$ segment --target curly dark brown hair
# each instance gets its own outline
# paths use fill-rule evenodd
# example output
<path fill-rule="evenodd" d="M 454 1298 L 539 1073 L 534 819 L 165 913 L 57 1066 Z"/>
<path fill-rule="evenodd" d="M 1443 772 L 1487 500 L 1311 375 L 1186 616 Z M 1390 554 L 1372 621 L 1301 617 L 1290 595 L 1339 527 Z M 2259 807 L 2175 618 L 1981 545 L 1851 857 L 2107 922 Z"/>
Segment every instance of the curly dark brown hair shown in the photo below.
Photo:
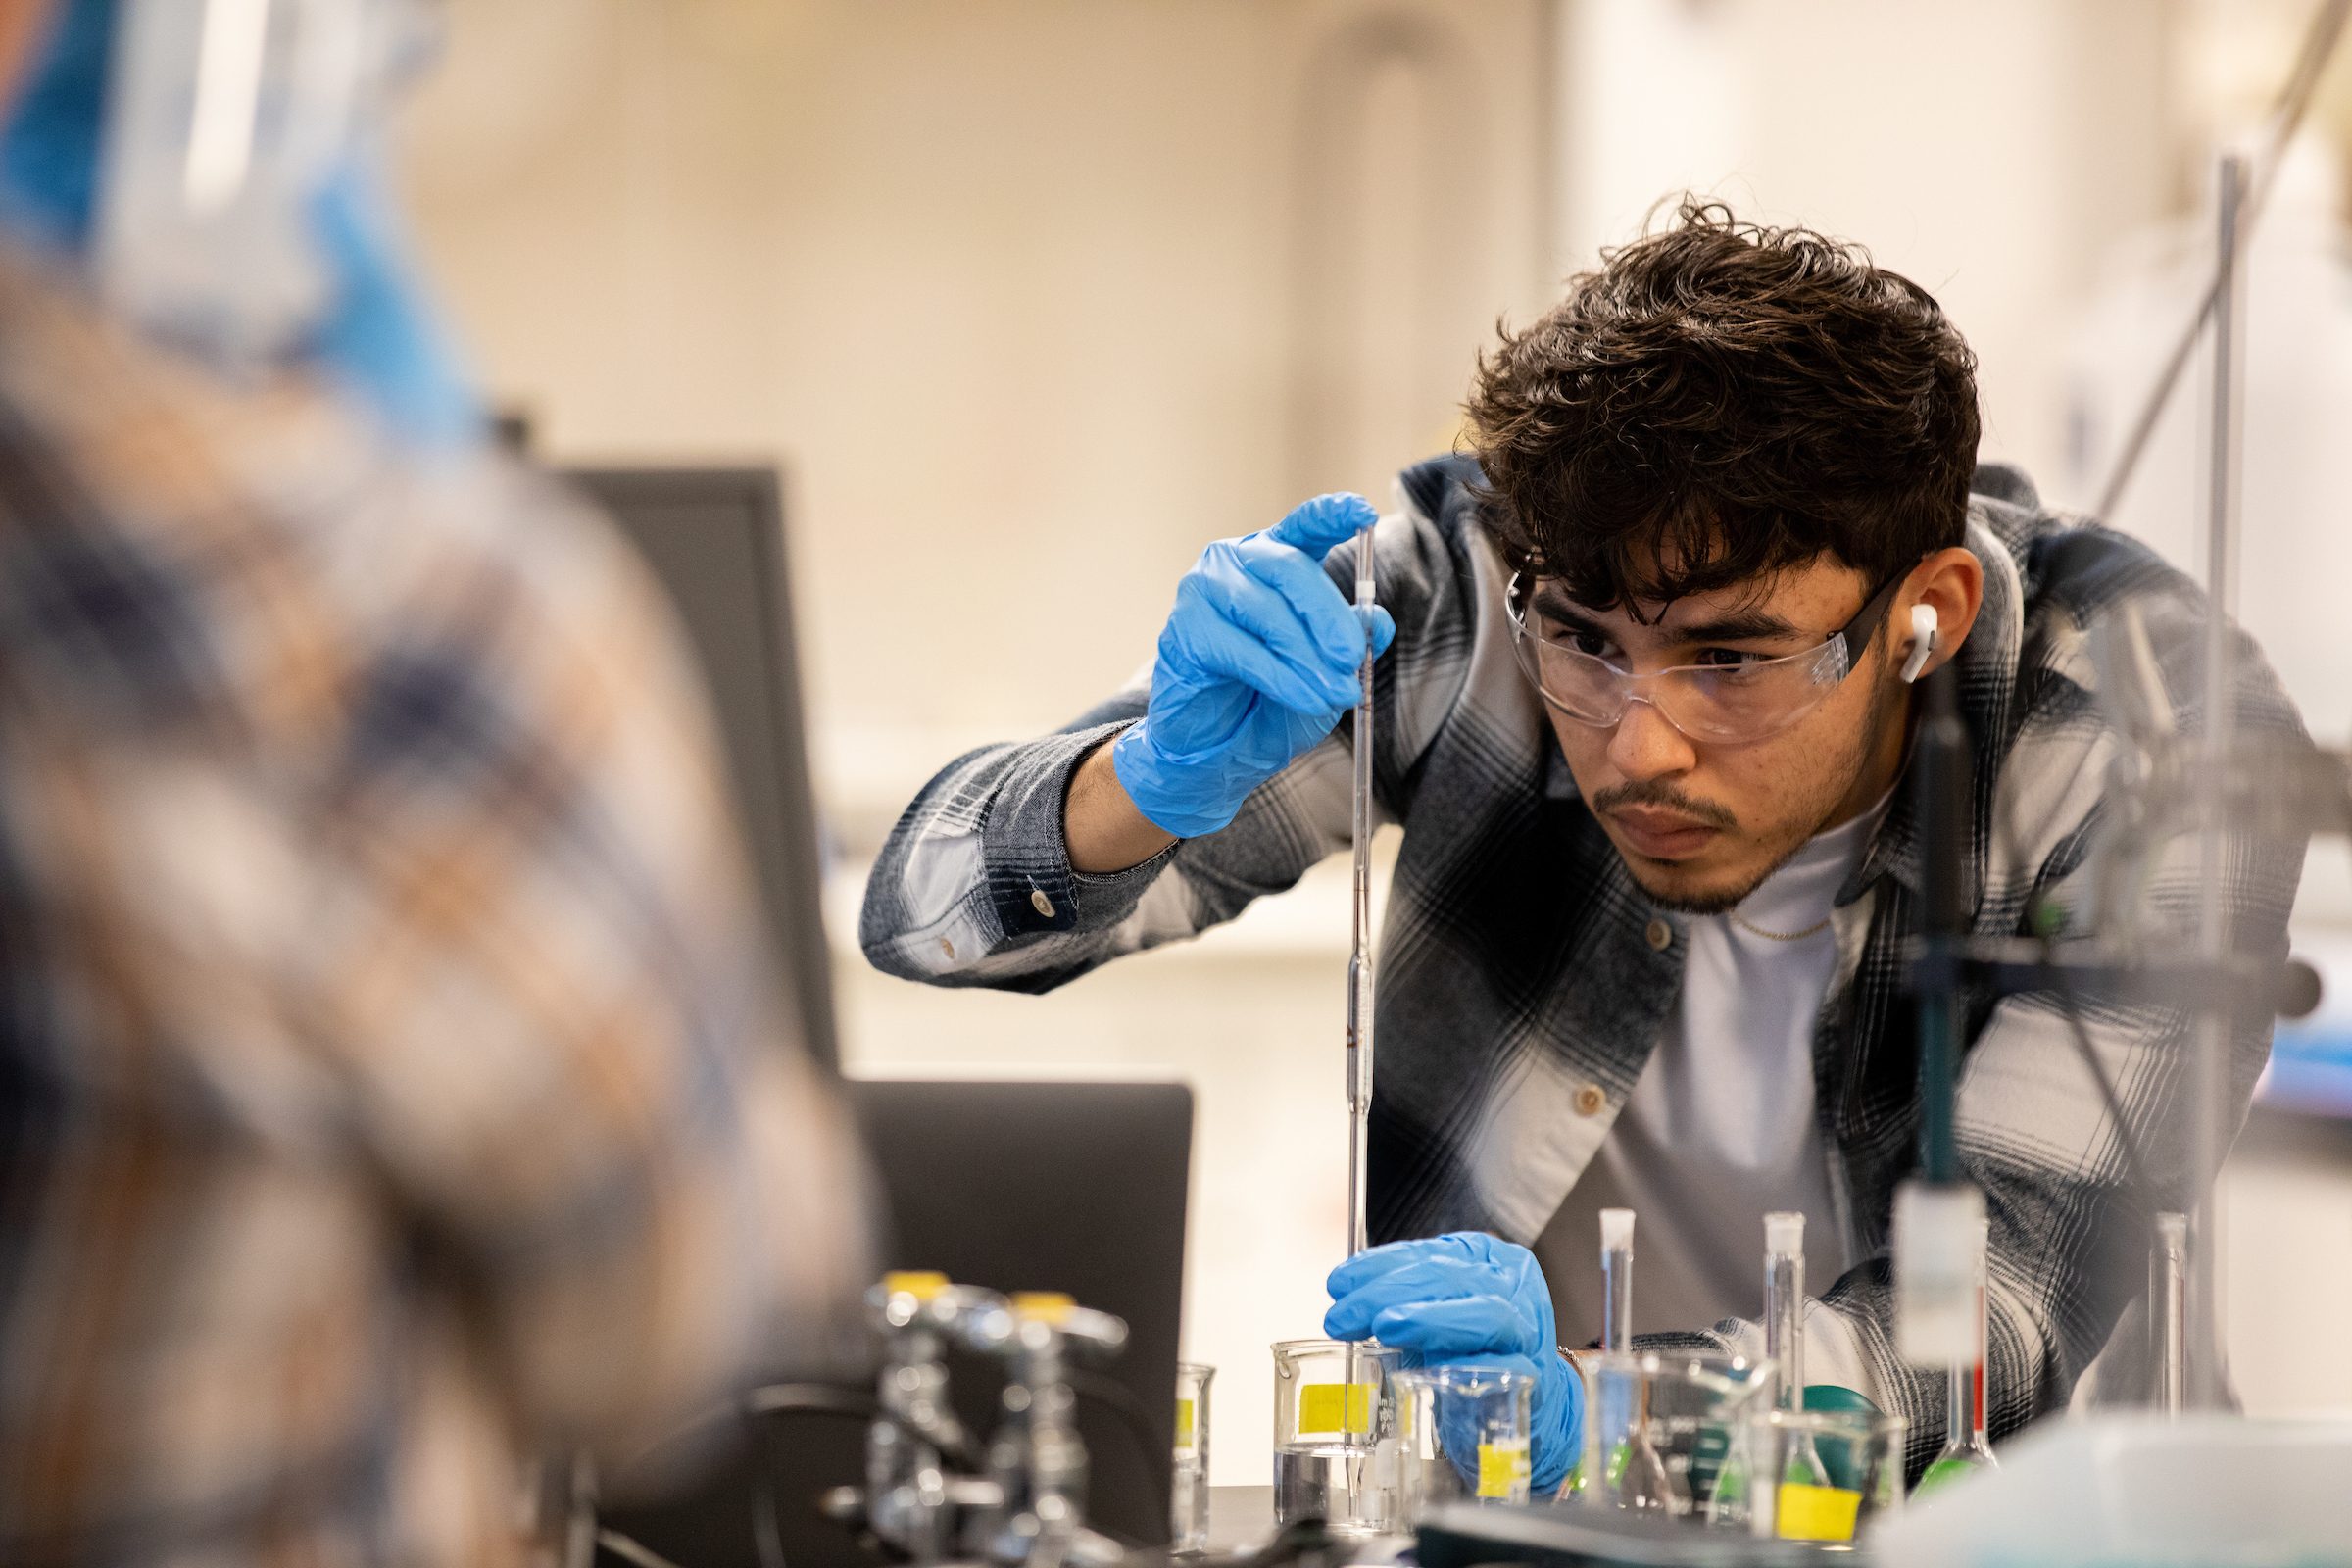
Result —
<path fill-rule="evenodd" d="M 1726 206 L 1684 198 L 1669 225 L 1602 255 L 1600 269 L 1574 276 L 1559 306 L 1481 358 L 1468 409 L 1472 445 L 1487 477 L 1481 515 L 1516 566 L 1536 566 L 1592 608 L 1662 604 L 1831 557 L 1880 583 L 1964 536 L 1967 497 L 1980 432 L 1974 355 L 1933 297 L 1910 279 L 1873 265 L 1866 251 L 1804 229 L 1743 223 Z"/>

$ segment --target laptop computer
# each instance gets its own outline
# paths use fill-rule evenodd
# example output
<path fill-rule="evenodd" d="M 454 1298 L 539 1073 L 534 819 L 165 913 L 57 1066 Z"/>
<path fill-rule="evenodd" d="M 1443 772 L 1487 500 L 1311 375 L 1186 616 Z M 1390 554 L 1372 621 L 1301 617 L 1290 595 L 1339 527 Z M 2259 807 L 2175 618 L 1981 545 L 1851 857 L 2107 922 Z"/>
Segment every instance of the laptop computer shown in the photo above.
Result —
<path fill-rule="evenodd" d="M 1165 1544 L 1193 1108 L 1191 1090 L 1173 1083 L 900 1080 L 866 1079 L 846 1084 L 883 1186 L 891 1214 L 882 1260 L 885 1268 L 937 1269 L 958 1282 L 1004 1291 L 1057 1291 L 1127 1321 L 1125 1352 L 1087 1371 L 1117 1386 L 1115 1396 L 1091 1378 L 1079 1386 L 1078 1426 L 1089 1454 L 1088 1518 L 1095 1527 L 1141 1544 Z M 824 1490 L 861 1482 L 863 1425 L 855 1419 L 787 1415 L 764 1418 L 761 1451 L 739 1453 L 698 1488 L 661 1504 L 612 1512 L 612 1524 L 667 1558 L 699 1568 L 763 1568 L 757 1541 L 764 1488 L 782 1559 L 797 1568 L 848 1568 L 877 1561 L 816 1508 Z M 1003 1379 L 996 1363 L 958 1354 L 950 1357 L 956 1404 L 968 1428 L 983 1439 L 996 1425 Z"/>

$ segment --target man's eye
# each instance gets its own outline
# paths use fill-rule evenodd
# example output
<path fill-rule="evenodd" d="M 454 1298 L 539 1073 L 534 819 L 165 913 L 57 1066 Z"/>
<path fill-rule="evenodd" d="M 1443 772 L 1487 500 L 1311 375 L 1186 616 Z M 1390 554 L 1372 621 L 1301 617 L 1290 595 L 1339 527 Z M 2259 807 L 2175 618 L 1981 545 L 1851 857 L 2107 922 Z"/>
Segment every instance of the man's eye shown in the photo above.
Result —
<path fill-rule="evenodd" d="M 1564 640 L 1568 646 L 1579 652 L 1594 658 L 1607 658 L 1614 650 L 1607 638 L 1589 632 L 1578 631 L 1566 634 Z"/>
<path fill-rule="evenodd" d="M 1707 667 L 1735 669 L 1750 667 L 1765 662 L 1772 656 L 1759 652 L 1722 648 L 1710 648 L 1699 651 L 1693 660 L 1694 663 Z"/>

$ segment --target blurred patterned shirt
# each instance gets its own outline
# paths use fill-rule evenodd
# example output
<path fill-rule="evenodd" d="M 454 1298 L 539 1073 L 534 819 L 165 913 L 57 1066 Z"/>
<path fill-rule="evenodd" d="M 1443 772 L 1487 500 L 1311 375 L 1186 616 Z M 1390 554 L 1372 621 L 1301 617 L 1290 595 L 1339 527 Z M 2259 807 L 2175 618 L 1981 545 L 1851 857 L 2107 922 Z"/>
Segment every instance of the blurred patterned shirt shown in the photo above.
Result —
<path fill-rule="evenodd" d="M 758 930 L 704 706 L 654 586 L 618 540 L 548 482 L 482 453 L 420 466 L 346 421 L 318 388 L 288 382 L 231 391 L 117 331 L 25 259 L 0 256 L 0 1562 L 479 1564 L 513 1558 L 517 1456 L 574 1446 L 618 1460 L 672 1433 L 852 1283 L 847 1137 L 798 1049 L 780 1049 Z"/>

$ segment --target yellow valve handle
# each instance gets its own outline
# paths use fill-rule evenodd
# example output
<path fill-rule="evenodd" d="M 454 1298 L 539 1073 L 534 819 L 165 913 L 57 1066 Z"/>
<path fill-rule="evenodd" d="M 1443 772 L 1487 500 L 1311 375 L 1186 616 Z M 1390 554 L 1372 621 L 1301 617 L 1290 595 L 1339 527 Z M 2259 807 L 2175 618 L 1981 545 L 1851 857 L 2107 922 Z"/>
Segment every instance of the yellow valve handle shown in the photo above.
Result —
<path fill-rule="evenodd" d="M 1077 1302 L 1069 1295 L 1053 1292 L 1020 1292 L 1009 1296 L 1007 1304 L 1016 1317 L 1057 1325 L 1065 1321 Z"/>
<path fill-rule="evenodd" d="M 880 1281 L 886 1293 L 913 1295 L 918 1300 L 928 1300 L 950 1288 L 951 1280 L 943 1272 L 906 1270 L 887 1272 Z"/>

